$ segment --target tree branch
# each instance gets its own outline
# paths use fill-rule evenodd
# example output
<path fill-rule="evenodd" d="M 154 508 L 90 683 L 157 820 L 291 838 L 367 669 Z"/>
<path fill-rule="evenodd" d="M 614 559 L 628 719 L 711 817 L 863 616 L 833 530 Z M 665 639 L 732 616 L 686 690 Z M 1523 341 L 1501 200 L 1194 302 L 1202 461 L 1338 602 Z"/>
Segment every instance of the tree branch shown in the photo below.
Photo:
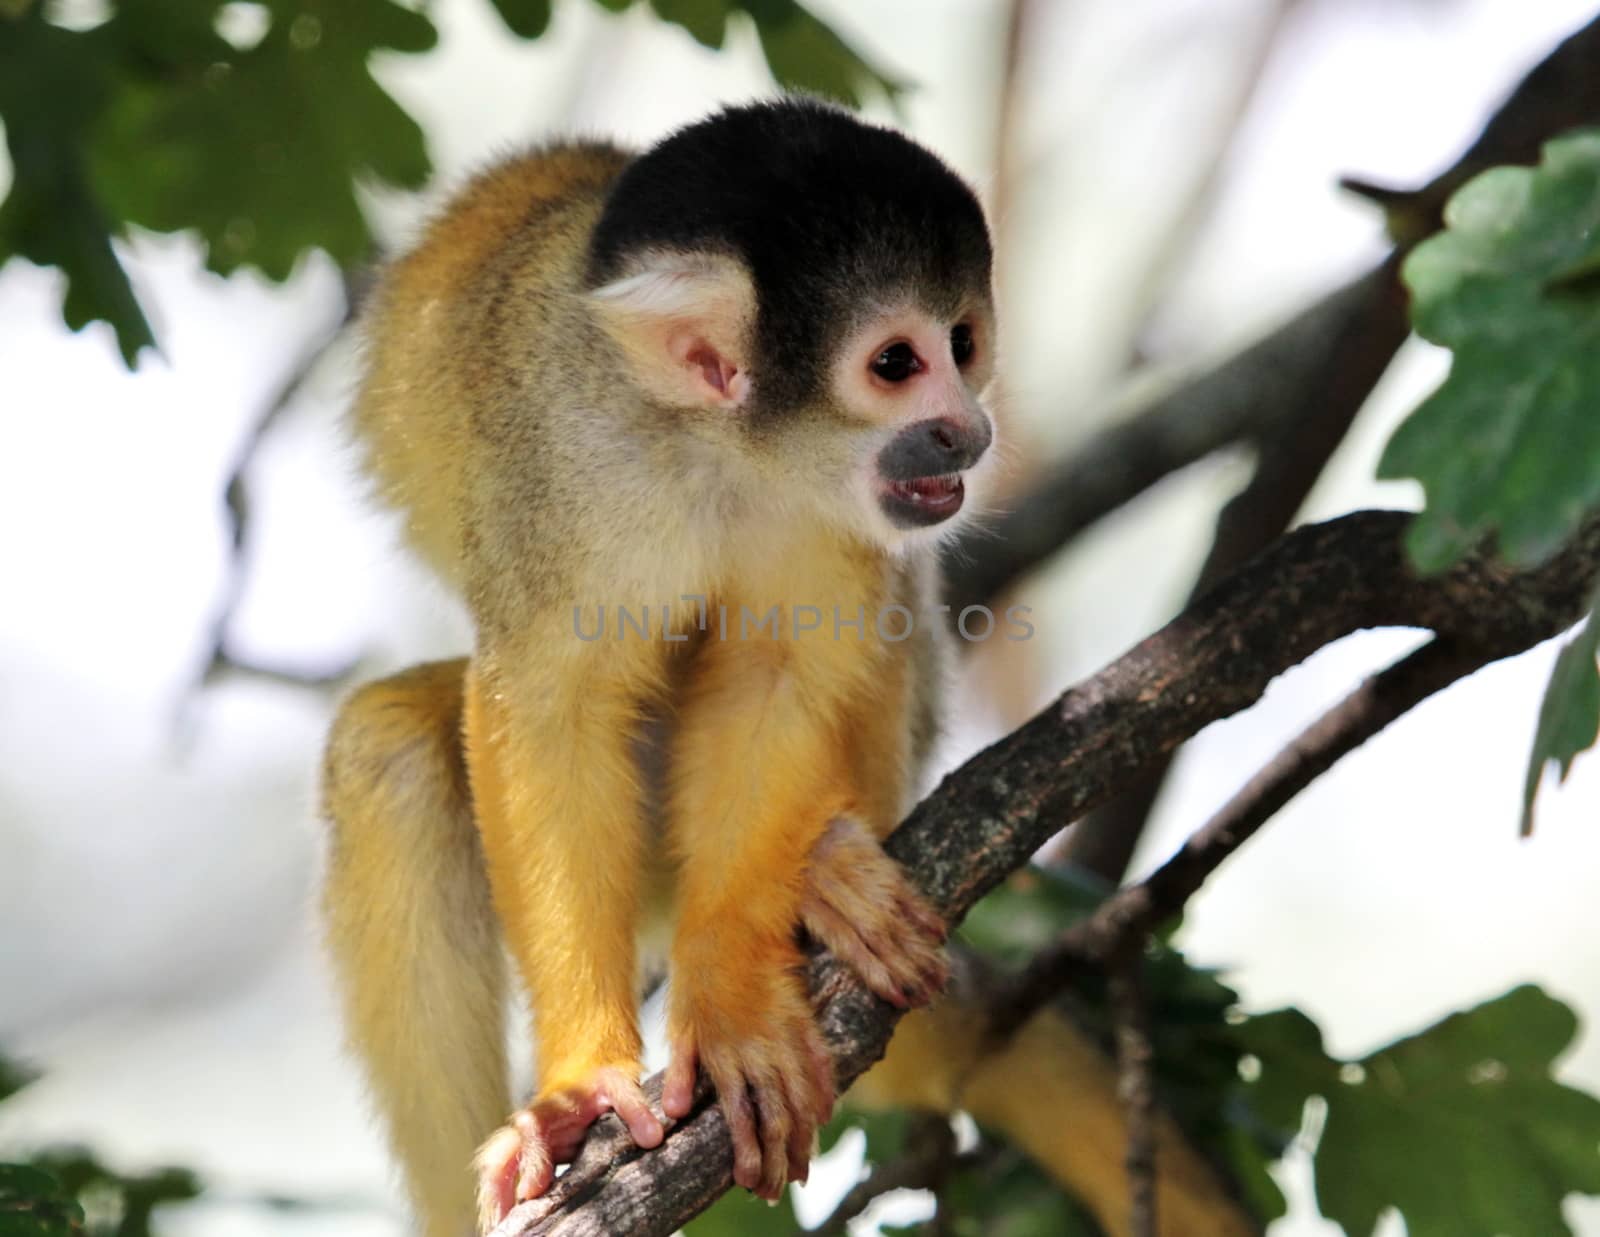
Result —
<path fill-rule="evenodd" d="M 1362 628 L 1385 626 L 1425 627 L 1451 647 L 1485 661 L 1511 655 L 1559 633 L 1578 619 L 1600 568 L 1600 522 L 1589 523 L 1566 549 L 1538 568 L 1518 571 L 1478 553 L 1438 576 L 1419 580 L 1407 566 L 1401 540 L 1411 516 L 1394 512 L 1364 512 L 1298 530 L 1223 582 L 1170 623 L 1016 731 L 948 776 L 885 843 L 929 899 L 952 924 L 1029 857 L 1057 828 L 1111 797 L 1144 769 L 1204 726 L 1254 704 L 1271 680 L 1324 645 Z M 638 1151 L 613 1117 L 598 1122 L 577 1161 L 544 1198 L 518 1206 L 496 1231 L 499 1237 L 617 1233 L 667 1237 L 731 1185 L 731 1144 L 719 1110 L 705 1093 L 696 1109 L 653 1152 Z M 870 995 L 844 966 L 823 953 L 812 960 L 809 977 L 841 1090 L 881 1056 L 899 1013 Z"/>

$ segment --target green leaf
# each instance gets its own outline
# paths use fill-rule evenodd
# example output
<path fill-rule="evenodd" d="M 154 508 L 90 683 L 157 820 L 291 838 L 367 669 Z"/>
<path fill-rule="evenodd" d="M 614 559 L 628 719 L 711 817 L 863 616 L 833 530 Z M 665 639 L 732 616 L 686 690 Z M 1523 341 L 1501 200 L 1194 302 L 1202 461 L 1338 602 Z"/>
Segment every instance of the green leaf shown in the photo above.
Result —
<path fill-rule="evenodd" d="M 1073 924 L 1091 912 L 1110 891 L 1110 885 L 1078 870 L 1049 870 L 1031 866 L 1018 871 L 976 905 L 957 930 L 961 938 L 976 949 L 1007 964 L 1019 967 Z"/>
<path fill-rule="evenodd" d="M 1325 1057 L 1316 1030 L 1300 1016 L 1268 1015 L 1256 1020 L 1263 1070 L 1252 1101 L 1264 1112 L 1285 1119 L 1307 1094 L 1321 1094 L 1328 1108 L 1314 1159 L 1316 1191 L 1323 1214 L 1354 1235 L 1367 1235 L 1387 1207 L 1401 1211 L 1410 1237 L 1543 1237 L 1570 1232 L 1561 1215 L 1561 1201 L 1569 1192 L 1600 1193 L 1600 1099 L 1557 1082 L 1550 1064 L 1572 1041 L 1578 1022 L 1569 1008 L 1532 985 L 1455 1015 L 1349 1065 Z"/>
<path fill-rule="evenodd" d="M 1531 834 L 1533 807 L 1546 767 L 1552 763 L 1556 764 L 1558 781 L 1564 781 L 1577 755 L 1593 746 L 1600 737 L 1600 667 L 1596 660 L 1600 651 L 1600 601 L 1591 610 L 1583 630 L 1566 644 L 1558 655 L 1542 703 L 1525 783 L 1522 834 Z"/>
<path fill-rule="evenodd" d="M 528 39 L 537 38 L 544 34 L 550 23 L 552 12 L 551 0 L 492 0 L 493 5 L 508 28 L 518 36 Z"/>
<path fill-rule="evenodd" d="M 271 25 L 255 47 L 174 80 L 131 80 L 114 101 L 97 135 L 92 165 L 102 197 L 129 221 L 163 232 L 195 227 L 207 243 L 209 268 L 225 274 L 248 264 L 281 281 L 306 251 L 322 248 L 344 266 L 367 258 L 371 239 L 354 191 L 359 180 L 417 189 L 430 171 L 421 129 L 371 77 L 368 58 L 377 51 L 418 52 L 433 46 L 437 34 L 425 16 L 388 0 L 271 0 Z M 105 39 L 125 46 L 136 32 L 119 24 L 121 14 L 101 28 Z"/>
<path fill-rule="evenodd" d="M 1339 1064 L 1324 1052 L 1321 1031 L 1313 1021 L 1298 1009 L 1286 1008 L 1249 1017 L 1237 1027 L 1236 1040 L 1255 1062 L 1258 1074 L 1245 1090 L 1246 1102 L 1261 1120 L 1278 1131 L 1285 1145 L 1300 1130 L 1307 1098 L 1325 1093 L 1337 1081 Z"/>
<path fill-rule="evenodd" d="M 1453 350 L 1450 376 L 1394 434 L 1380 464 L 1380 476 L 1419 478 L 1427 490 L 1427 507 L 1411 530 L 1410 549 L 1420 568 L 1440 570 L 1490 532 L 1498 529 L 1502 551 L 1514 561 L 1532 564 L 1552 554 L 1600 499 L 1600 293 L 1595 280 L 1600 222 L 1600 132 L 1590 131 L 1550 141 L 1537 168 L 1494 168 L 1465 185 L 1447 204 L 1445 230 L 1417 247 L 1402 272 L 1413 296 L 1412 321 L 1420 335 Z"/>
<path fill-rule="evenodd" d="M 90 131 L 103 105 L 112 66 L 103 49 L 88 37 L 52 26 L 43 19 L 43 5 L 36 5 L 14 20 L 0 19 L 0 118 L 4 121 L 13 177 L 12 187 L 0 208 L 0 263 L 13 256 L 62 270 L 67 282 L 62 311 L 66 324 L 76 332 L 93 320 L 111 324 L 125 362 L 132 368 L 142 348 L 155 345 L 152 331 L 110 242 L 121 228 L 92 185 L 85 153 Z"/>
<path fill-rule="evenodd" d="M 81 1207 L 52 1175 L 31 1165 L 0 1162 L 0 1237 L 82 1237 L 84 1216 Z"/>
<path fill-rule="evenodd" d="M 98 46 L 120 72 L 143 78 L 165 78 L 190 74 L 216 62 L 230 60 L 235 54 L 233 47 L 217 31 L 217 20 L 223 0 L 117 0 L 109 20 L 86 35 L 86 40 Z"/>
<path fill-rule="evenodd" d="M 891 98 L 903 92 L 906 84 L 876 68 L 795 0 L 744 0 L 734 6 L 749 14 L 756 24 L 763 54 L 776 81 L 783 87 L 820 94 L 859 108 L 872 88 Z"/>
<path fill-rule="evenodd" d="M 268 28 L 258 45 L 239 52 L 216 32 L 220 0 L 119 0 L 107 21 L 81 32 L 50 25 L 43 4 L 28 6 L 16 20 L 0 20 L 0 108 L 15 173 L 11 191 L 0 209 L 0 260 L 15 254 L 63 270 L 68 282 L 62 317 L 74 330 L 95 319 L 110 322 L 130 367 L 143 347 L 154 344 L 150 328 L 110 244 L 130 223 L 165 232 L 197 228 L 208 246 L 210 267 L 224 274 L 248 263 L 281 280 L 305 251 L 320 247 L 346 265 L 366 257 L 371 241 L 356 198 L 356 181 L 419 188 L 429 171 L 421 130 L 369 75 L 368 58 L 378 51 L 424 51 L 436 42 L 434 27 L 420 12 L 391 0 L 267 0 Z"/>
<path fill-rule="evenodd" d="M 699 43 L 714 50 L 721 50 L 725 40 L 728 15 L 735 6 L 732 0 L 651 0 L 651 7 L 660 19 L 678 25 L 684 29 Z"/>
<path fill-rule="evenodd" d="M 721 1198 L 705 1212 L 681 1229 L 685 1237 L 792 1237 L 799 1229 L 787 1189 L 775 1205 L 766 1203 L 745 1191 L 735 1188 Z"/>
<path fill-rule="evenodd" d="M 200 1181 L 191 1170 L 169 1167 L 145 1173 L 126 1175 L 112 1170 L 88 1149 L 59 1146 L 34 1155 L 32 1165 L 48 1173 L 68 1196 L 83 1200 L 96 1199 L 95 1211 L 108 1211 L 117 1217 L 113 1228 L 97 1222 L 93 1230 L 96 1237 L 152 1237 L 152 1216 L 160 1205 L 190 1201 L 201 1193 Z"/>
<path fill-rule="evenodd" d="M 38 1074 L 16 1061 L 0 1055 L 0 1101 L 4 1101 L 38 1078 Z"/>

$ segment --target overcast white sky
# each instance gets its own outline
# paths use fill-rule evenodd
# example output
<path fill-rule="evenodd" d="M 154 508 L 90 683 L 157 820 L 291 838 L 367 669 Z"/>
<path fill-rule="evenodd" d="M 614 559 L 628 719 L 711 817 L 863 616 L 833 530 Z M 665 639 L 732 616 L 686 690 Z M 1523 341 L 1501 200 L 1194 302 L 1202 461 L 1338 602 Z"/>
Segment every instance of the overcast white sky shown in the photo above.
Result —
<path fill-rule="evenodd" d="M 99 327 L 74 338 L 57 324 L 58 279 L 16 262 L 0 271 L 0 596 L 0 1041 L 49 1069 L 46 1078 L 0 1109 L 0 1144 L 83 1138 L 133 1166 L 173 1160 L 201 1167 L 235 1200 L 270 1192 L 352 1200 L 335 1221 L 218 1204 L 170 1225 L 174 1234 L 395 1234 L 401 1213 L 384 1199 L 385 1167 L 339 1041 L 310 915 L 319 845 L 313 781 L 331 700 L 315 692 L 244 680 L 190 695 L 227 565 L 219 489 L 252 416 L 337 313 L 330 265 L 309 260 L 286 287 L 203 276 L 188 241 L 143 239 L 128 254 L 165 352 L 128 377 Z M 1520 781 L 1550 648 L 1484 672 L 1405 719 L 1284 812 L 1197 898 L 1182 935 L 1197 960 L 1224 966 L 1254 1007 L 1297 1002 L 1321 1020 L 1336 1051 L 1355 1054 L 1531 977 L 1591 1016 L 1600 1009 L 1600 939 L 1591 926 L 1600 838 L 1600 774 L 1590 759 L 1560 794 L 1546 794 L 1534 842 L 1516 840 Z M 1248 58 L 1265 0 L 1047 1 L 1030 47 L 1001 238 L 1007 362 L 1005 412 L 1014 442 L 1065 448 L 1105 416 L 1140 316 L 1129 294 Z M 1519 73 L 1594 9 L 1578 0 L 1306 0 L 1286 29 L 1223 187 L 1146 342 L 1176 360 L 1213 355 L 1262 329 L 1382 252 L 1376 219 L 1332 187 L 1340 172 L 1416 184 L 1452 158 Z M 463 647 L 464 627 L 453 605 L 395 550 L 388 522 L 364 509 L 335 425 L 352 373 L 342 351 L 325 363 L 257 460 L 249 584 L 234 631 L 238 647 L 269 663 L 320 669 L 360 656 L 371 673 Z M 382 64 L 382 77 L 424 122 L 442 182 L 558 126 L 646 140 L 716 104 L 768 88 L 748 37 L 716 57 L 638 13 L 619 21 L 562 0 L 551 36 L 530 48 L 501 33 L 482 0 L 442 0 L 440 50 Z M 1242 479 L 1237 460 L 1192 468 L 1088 536 L 1030 596 L 1047 649 L 1033 689 L 1040 702 L 1153 628 L 1182 597 L 1218 502 Z M 982 0 L 835 0 L 817 5 L 880 61 L 922 85 L 906 106 L 909 126 L 993 196 L 993 103 L 1002 6 Z M 1416 638 L 1386 633 L 1344 642 L 1282 680 L 1256 711 L 1205 733 L 1185 755 L 1141 863 L 1157 862 L 1297 728 Z M 1410 489 L 1369 481 L 1384 435 L 1442 373 L 1438 355 L 1411 344 L 1311 502 L 1309 516 L 1416 500 Z M 386 236 L 403 237 L 420 204 L 390 197 L 372 204 Z M 1568 1072 L 1600 1092 L 1600 1042 L 1586 1030 Z M 1323 1233 L 1301 1204 L 1274 1234 Z M 1568 1205 L 1582 1232 L 1600 1235 L 1600 1204 Z M 968 709 L 958 743 L 985 739 L 981 710 Z"/>

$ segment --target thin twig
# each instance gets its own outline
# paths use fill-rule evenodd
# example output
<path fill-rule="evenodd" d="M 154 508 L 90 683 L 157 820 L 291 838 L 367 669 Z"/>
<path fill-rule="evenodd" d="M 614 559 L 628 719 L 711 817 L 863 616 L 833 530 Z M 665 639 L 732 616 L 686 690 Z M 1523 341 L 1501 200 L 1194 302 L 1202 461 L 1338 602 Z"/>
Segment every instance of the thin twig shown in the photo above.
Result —
<path fill-rule="evenodd" d="M 1125 1162 L 1129 1193 L 1128 1237 L 1158 1237 L 1156 1134 L 1156 1108 L 1149 1014 L 1144 992 L 1142 940 L 1132 940 L 1114 962 L 1108 978 L 1108 997 L 1114 1024 L 1119 1097 L 1125 1107 L 1127 1128 Z"/>
<path fill-rule="evenodd" d="M 319 688 L 342 682 L 354 671 L 353 663 L 307 671 L 267 664 L 236 654 L 230 647 L 229 634 L 248 579 L 247 550 L 250 536 L 252 511 L 248 478 L 264 441 L 304 389 L 308 380 L 354 319 L 370 285 L 370 273 L 346 271 L 342 275 L 343 307 L 336 322 L 321 329 L 301 352 L 271 397 L 264 403 L 244 435 L 226 479 L 223 496 L 229 543 L 227 570 L 211 622 L 207 650 L 196 681 L 180 702 L 180 718 L 192 706 L 195 696 L 224 676 L 236 673 L 297 686 Z"/>

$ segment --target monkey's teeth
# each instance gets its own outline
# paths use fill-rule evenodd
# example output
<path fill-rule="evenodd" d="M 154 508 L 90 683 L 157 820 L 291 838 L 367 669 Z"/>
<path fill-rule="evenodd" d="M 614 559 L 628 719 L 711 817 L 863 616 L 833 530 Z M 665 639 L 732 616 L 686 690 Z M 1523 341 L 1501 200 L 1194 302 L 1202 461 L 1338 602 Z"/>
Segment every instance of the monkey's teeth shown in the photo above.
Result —
<path fill-rule="evenodd" d="M 959 474 L 947 474 L 920 478 L 895 483 L 893 487 L 899 494 L 914 503 L 948 502 L 960 488 L 961 479 Z"/>

